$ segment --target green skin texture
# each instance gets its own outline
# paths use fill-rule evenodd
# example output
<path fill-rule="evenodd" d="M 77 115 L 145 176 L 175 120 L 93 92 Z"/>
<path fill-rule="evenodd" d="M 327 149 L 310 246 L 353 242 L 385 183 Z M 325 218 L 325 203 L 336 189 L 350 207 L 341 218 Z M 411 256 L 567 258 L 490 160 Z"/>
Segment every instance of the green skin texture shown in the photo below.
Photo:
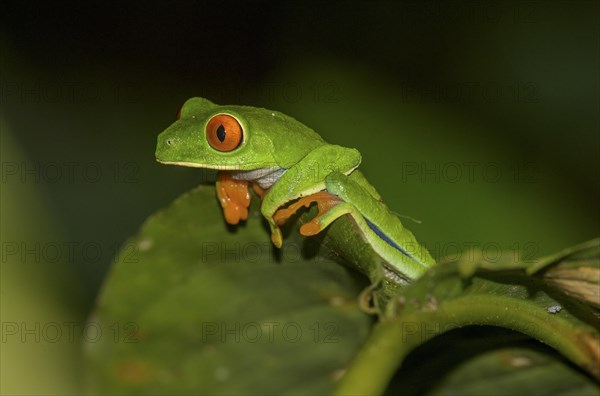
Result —
<path fill-rule="evenodd" d="M 382 268 L 364 268 L 364 263 L 357 265 L 375 285 L 383 279 L 397 285 L 405 284 L 419 277 L 435 262 L 426 249 L 419 244 L 412 233 L 404 227 L 397 216 L 384 205 L 377 191 L 357 169 L 362 157 L 357 150 L 327 143 L 314 131 L 287 115 L 271 110 L 246 106 L 219 106 L 204 98 L 190 98 L 182 107 L 179 119 L 157 137 L 156 160 L 165 164 L 229 171 L 251 171 L 270 168 L 282 168 L 287 169 L 266 192 L 261 207 L 261 212 L 269 224 L 274 244 L 281 248 L 282 240 L 281 231 L 272 218 L 275 212 L 291 201 L 321 191 L 326 191 L 337 196 L 343 201 L 324 214 L 318 222 L 320 232 L 341 216 L 350 215 L 363 238 L 381 259 Z M 243 130 L 243 141 L 235 150 L 222 152 L 211 147 L 206 140 L 205 129 L 208 122 L 216 114 L 229 114 L 237 119 Z M 404 254 L 383 239 L 368 226 L 365 217 L 391 241 L 407 254 Z"/>

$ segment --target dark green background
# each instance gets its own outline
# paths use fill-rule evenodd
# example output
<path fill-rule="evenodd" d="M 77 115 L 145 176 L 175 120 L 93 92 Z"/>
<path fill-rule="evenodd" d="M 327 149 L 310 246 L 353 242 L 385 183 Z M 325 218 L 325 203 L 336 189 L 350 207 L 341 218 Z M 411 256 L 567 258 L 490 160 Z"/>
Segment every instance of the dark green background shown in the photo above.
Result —
<path fill-rule="evenodd" d="M 357 148 L 363 155 L 362 169 L 395 212 L 421 220 L 421 224 L 405 221 L 436 257 L 465 250 L 467 246 L 483 247 L 493 256 L 496 248 L 521 247 L 529 260 L 598 235 L 599 161 L 599 6 L 593 1 L 410 2 L 312 2 L 229 4 L 218 2 L 52 2 L 2 1 L 0 16 L 2 189 L 2 322 L 85 321 L 116 249 L 148 216 L 209 176 L 198 170 L 161 166 L 154 162 L 155 136 L 172 122 L 185 98 L 201 95 L 218 103 L 260 106 L 283 111 L 316 130 L 329 142 Z M 65 392 L 74 389 L 73 368 L 77 366 L 78 346 L 67 342 L 52 343 L 2 342 L 2 391 Z M 18 381 L 38 368 L 47 370 L 39 379 L 43 386 L 34 381 L 19 389 Z M 62 258 L 53 261 L 44 247 L 59 245 Z M 37 252 L 23 255 L 24 248 Z"/>

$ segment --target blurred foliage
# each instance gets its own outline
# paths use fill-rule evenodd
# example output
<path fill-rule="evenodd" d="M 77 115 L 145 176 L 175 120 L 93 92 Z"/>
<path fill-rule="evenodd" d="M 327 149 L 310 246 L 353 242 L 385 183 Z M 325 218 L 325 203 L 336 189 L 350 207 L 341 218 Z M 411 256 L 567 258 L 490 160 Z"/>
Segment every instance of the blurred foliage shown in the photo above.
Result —
<path fill-rule="evenodd" d="M 116 261 L 106 282 L 91 320 L 106 329 L 116 326 L 122 329 L 117 338 L 107 337 L 86 345 L 92 394 L 325 394 L 331 392 L 342 371 L 368 335 L 373 319 L 361 311 L 355 298 L 366 285 L 365 281 L 320 253 L 320 245 L 303 239 L 296 230 L 281 252 L 276 252 L 265 229 L 256 199 L 248 222 L 233 234 L 222 218 L 213 188 L 202 186 L 181 197 L 167 209 L 152 216 L 144 225 L 140 233 L 127 244 L 138 249 L 125 249 Z"/>
<path fill-rule="evenodd" d="M 431 268 L 421 279 L 401 290 L 390 305 L 389 316 L 372 327 L 373 319 L 360 310 L 356 297 L 368 284 L 341 264 L 339 252 L 331 252 L 317 239 L 300 237 L 297 228 L 286 227 L 287 240 L 280 252 L 273 247 L 255 199 L 247 224 L 232 231 L 222 218 L 212 186 L 202 186 L 178 198 L 172 205 L 152 216 L 137 235 L 126 244 L 116 260 L 102 290 L 90 322 L 113 333 L 85 346 L 90 394 L 382 394 L 385 390 L 408 391 L 421 382 L 420 390 L 430 389 L 435 393 L 479 394 L 482 389 L 489 394 L 517 393 L 536 388 L 543 394 L 558 389 L 595 394 L 599 389 L 585 373 L 600 379 L 600 323 L 596 309 L 547 287 L 542 278 L 526 275 L 525 266 L 518 263 L 510 267 L 481 261 L 473 273 L 462 275 L 460 262 L 446 262 Z M 411 351 L 434 338 L 473 325 L 480 326 L 473 346 L 466 339 L 450 335 L 449 341 L 460 345 L 460 360 L 452 348 L 436 352 L 437 381 L 431 381 L 428 360 L 413 360 L 410 365 L 421 365 L 420 371 L 403 363 Z M 543 354 L 520 348 L 524 339 L 489 329 L 490 325 L 522 332 L 552 347 L 582 369 L 569 368 L 552 350 Z M 596 270 L 599 266 L 598 240 L 573 251 L 571 256 L 587 256 Z M 405 369 L 412 373 L 408 390 L 400 380 Z M 327 229 L 325 241 L 333 235 Z"/>
<path fill-rule="evenodd" d="M 74 282 L 76 270 L 75 256 L 59 256 L 57 247 L 64 235 L 59 223 L 44 201 L 38 186 L 13 180 L 9 182 L 3 181 L 0 197 L 2 207 L 0 231 L 0 242 L 2 246 L 1 289 L 0 302 L 1 322 L 0 361 L 2 394 L 51 394 L 77 393 L 81 375 L 80 348 L 80 333 L 86 317 L 85 307 L 74 301 L 82 292 L 80 285 Z M 2 143 L 0 147 L 3 164 L 20 163 L 27 160 L 9 133 L 10 129 L 4 119 L 0 119 L 0 127 L 2 131 Z M 71 326 L 74 332 L 69 334 L 67 326 Z M 31 373 L 35 373 L 35 381 L 31 380 Z"/>
<path fill-rule="evenodd" d="M 486 248 L 491 257 L 498 249 L 519 247 L 528 260 L 597 236 L 600 215 L 596 207 L 600 197 L 598 34 L 598 2 L 415 2 L 298 3 L 146 2 L 69 2 L 53 3 L 7 0 L 0 4 L 0 104 L 2 160 L 2 242 L 24 242 L 89 244 L 100 247 L 100 257 L 83 257 L 81 251 L 63 263 L 29 260 L 26 267 L 2 256 L 2 322 L 27 318 L 49 324 L 36 308 L 38 300 L 54 304 L 43 312 L 80 321 L 87 316 L 116 251 L 150 214 L 212 175 L 197 170 L 158 166 L 153 157 L 156 135 L 173 121 L 180 105 L 190 96 L 204 96 L 218 103 L 248 104 L 281 110 L 315 129 L 330 142 L 358 148 L 363 155 L 362 169 L 393 210 L 423 222 L 409 225 L 435 256 L 459 255 L 470 246 Z M 76 377 L 70 367 L 71 346 L 60 344 L 64 355 L 64 377 L 55 375 L 57 388 L 70 389 Z M 43 368 L 6 365 L 3 347 L 2 392 L 15 389 L 6 386 L 9 367 L 23 374 L 9 378 L 38 377 Z M 26 362 L 39 360 L 41 349 L 27 354 L 14 350 Z M 56 163 L 64 173 L 56 180 L 47 175 Z M 7 163 L 16 164 L 16 174 L 8 173 Z M 503 173 L 497 182 L 492 181 L 496 169 Z M 466 174 L 474 162 L 474 179 Z M 455 179 L 455 163 L 463 174 Z"/>
<path fill-rule="evenodd" d="M 598 388 L 591 380 L 568 364 L 559 356 L 548 348 L 520 334 L 497 328 L 489 327 L 482 332 L 481 328 L 470 327 L 459 330 L 451 331 L 424 344 L 407 357 L 403 369 L 398 371 L 388 389 L 387 395 L 397 394 L 399 388 L 403 395 L 420 395 L 424 394 L 439 395 L 465 395 L 550 394 L 592 395 L 597 394 Z M 425 364 L 428 370 L 430 381 L 424 381 L 419 375 Z M 453 368 L 448 372 L 449 367 Z"/>
<path fill-rule="evenodd" d="M 495 325 L 521 331 L 548 344 L 595 376 L 600 376 L 600 352 L 592 347 L 599 342 L 597 310 L 546 289 L 541 279 L 526 275 L 524 267 L 495 266 L 483 261 L 475 271 L 463 278 L 458 263 L 442 263 L 398 294 L 398 317 L 391 317 L 371 329 L 372 320 L 358 308 L 357 295 L 367 285 L 330 258 L 338 257 L 313 238 L 302 238 L 296 229 L 285 231 L 289 236 L 281 252 L 273 249 L 255 199 L 248 222 L 233 233 L 223 220 L 211 186 L 202 186 L 178 198 L 171 206 L 151 217 L 121 251 L 105 283 L 90 321 L 103 329 L 119 330 L 86 346 L 91 394 L 261 394 L 265 393 L 329 394 L 342 377 L 338 393 L 378 394 L 388 387 L 388 381 L 410 350 L 450 330 L 470 325 Z M 442 394 L 460 389 L 473 395 L 482 387 L 495 394 L 539 387 L 538 382 L 559 383 L 561 388 L 582 390 L 589 395 L 598 388 L 588 378 L 551 357 L 524 350 L 513 350 L 515 338 L 508 335 L 508 343 L 481 351 L 482 336 L 473 348 L 461 338 L 463 358 L 475 361 L 453 370 L 447 364 L 435 391 Z M 585 253 L 598 269 L 598 240 L 590 247 L 571 252 L 577 257 Z M 430 375 L 425 361 L 421 370 L 413 374 L 426 383 Z M 533 374 L 522 375 L 531 366 L 543 368 Z M 456 358 L 455 352 L 447 351 L 446 363 Z M 479 328 L 482 335 L 490 329 Z"/>

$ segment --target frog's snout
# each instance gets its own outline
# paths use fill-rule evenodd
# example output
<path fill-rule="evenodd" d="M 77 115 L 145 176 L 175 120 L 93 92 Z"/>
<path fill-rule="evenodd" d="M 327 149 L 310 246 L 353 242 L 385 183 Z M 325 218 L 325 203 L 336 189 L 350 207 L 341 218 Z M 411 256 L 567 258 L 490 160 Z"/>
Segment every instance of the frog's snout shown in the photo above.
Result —
<path fill-rule="evenodd" d="M 159 135 L 157 140 L 157 145 L 155 153 L 155 157 L 158 162 L 162 162 L 168 159 L 168 154 L 167 154 L 174 145 L 175 141 L 172 137 L 164 136 Z"/>

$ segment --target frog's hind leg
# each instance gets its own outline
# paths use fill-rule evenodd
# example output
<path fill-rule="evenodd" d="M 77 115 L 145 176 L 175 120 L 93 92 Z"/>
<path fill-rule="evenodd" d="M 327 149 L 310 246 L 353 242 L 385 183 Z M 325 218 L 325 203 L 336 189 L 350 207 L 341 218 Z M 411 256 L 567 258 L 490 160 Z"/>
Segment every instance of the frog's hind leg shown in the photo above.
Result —
<path fill-rule="evenodd" d="M 403 226 L 399 219 L 379 200 L 369 193 L 360 182 L 338 172 L 332 172 L 326 179 L 327 191 L 337 196 L 343 201 L 352 203 L 349 213 L 352 217 L 365 240 L 370 244 L 373 249 L 385 262 L 385 268 L 401 278 L 408 280 L 419 278 L 434 261 L 426 249 L 417 242 L 413 234 Z"/>
<path fill-rule="evenodd" d="M 404 228 L 399 219 L 382 203 L 371 195 L 359 184 L 340 172 L 334 172 L 326 178 L 326 190 L 303 197 L 286 208 L 278 210 L 273 217 L 276 224 L 282 224 L 302 206 L 308 207 L 315 201 L 319 208 L 319 213 L 312 219 L 300 227 L 300 234 L 307 236 L 316 235 L 340 217 L 347 214 L 352 218 L 362 236 L 375 252 L 384 260 L 386 269 L 395 275 L 394 278 L 406 281 L 419 277 L 433 261 L 426 250 L 418 244 L 412 233 Z"/>

